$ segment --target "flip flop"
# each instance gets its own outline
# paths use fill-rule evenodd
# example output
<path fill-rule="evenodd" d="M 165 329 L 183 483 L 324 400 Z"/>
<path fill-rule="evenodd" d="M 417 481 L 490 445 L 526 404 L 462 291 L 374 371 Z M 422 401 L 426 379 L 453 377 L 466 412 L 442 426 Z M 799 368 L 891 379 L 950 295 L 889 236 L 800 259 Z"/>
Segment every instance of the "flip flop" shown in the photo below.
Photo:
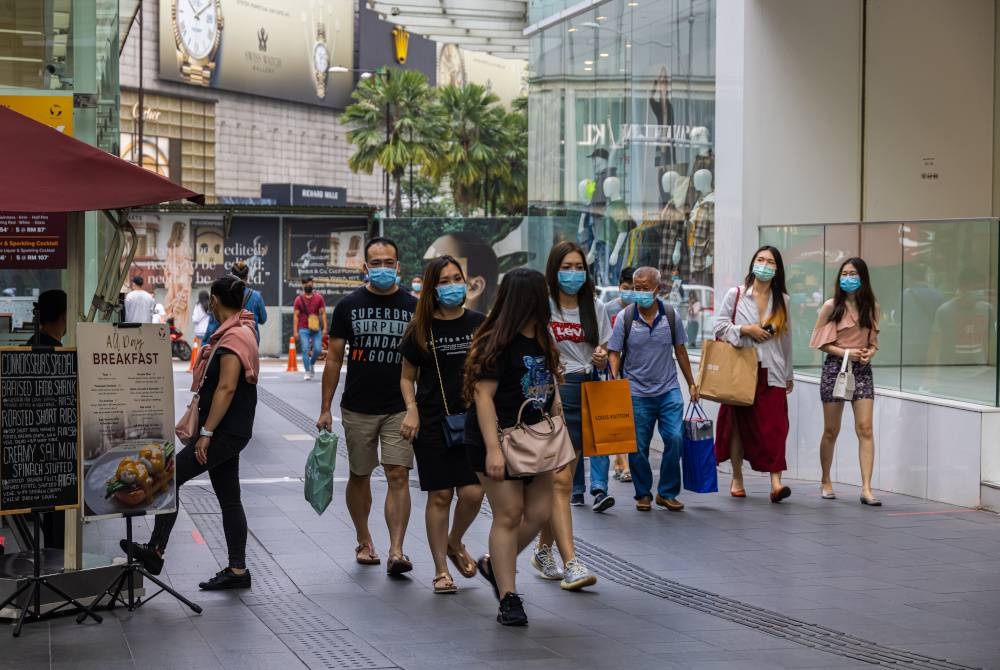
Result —
<path fill-rule="evenodd" d="M 391 576 L 399 576 L 412 571 L 413 567 L 412 563 L 406 555 L 401 555 L 397 557 L 390 557 L 387 562 L 387 574 Z"/>
<path fill-rule="evenodd" d="M 363 565 L 378 565 L 382 562 L 369 541 L 358 545 L 355 549 L 357 563 Z M 362 557 L 361 553 L 363 550 L 367 551 L 367 558 Z"/>
<path fill-rule="evenodd" d="M 468 553 L 465 546 L 461 545 L 460 552 L 454 552 L 449 548 L 446 553 L 448 557 L 462 576 L 468 579 L 475 577 L 477 571 L 477 567 L 475 562 Z"/>
<path fill-rule="evenodd" d="M 633 481 L 632 477 L 630 472 L 623 472 L 620 477 L 619 481 L 624 483 L 628 483 Z"/>
<path fill-rule="evenodd" d="M 432 582 L 434 594 L 453 594 L 458 592 L 458 588 L 455 584 L 451 576 L 447 573 L 443 573 L 433 578 Z"/>

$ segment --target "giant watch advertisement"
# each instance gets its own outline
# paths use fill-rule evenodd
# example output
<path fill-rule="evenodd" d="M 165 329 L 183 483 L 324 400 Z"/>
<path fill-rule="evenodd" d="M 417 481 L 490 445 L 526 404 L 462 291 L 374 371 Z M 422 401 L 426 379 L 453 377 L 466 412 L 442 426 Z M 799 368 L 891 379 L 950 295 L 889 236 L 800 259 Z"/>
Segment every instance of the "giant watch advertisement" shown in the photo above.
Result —
<path fill-rule="evenodd" d="M 160 77 L 194 86 L 220 89 L 341 109 L 348 104 L 353 85 L 352 72 L 330 72 L 331 67 L 350 67 L 353 62 L 354 3 L 350 0 L 161 0 L 159 21 Z"/>

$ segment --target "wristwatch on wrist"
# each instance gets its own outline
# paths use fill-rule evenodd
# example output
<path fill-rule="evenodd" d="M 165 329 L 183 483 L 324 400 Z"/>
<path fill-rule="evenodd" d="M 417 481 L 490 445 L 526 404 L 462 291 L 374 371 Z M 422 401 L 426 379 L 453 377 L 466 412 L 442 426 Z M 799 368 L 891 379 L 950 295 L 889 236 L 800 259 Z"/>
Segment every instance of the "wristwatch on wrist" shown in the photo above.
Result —
<path fill-rule="evenodd" d="M 214 431 L 210 431 L 203 427 L 200 430 L 200 435 L 203 437 L 211 437 L 214 435 Z"/>
<path fill-rule="evenodd" d="M 319 22 L 316 27 L 316 42 L 313 49 L 314 82 L 317 96 L 321 99 L 325 98 L 326 92 L 327 75 L 330 65 L 330 57 L 326 41 L 326 29 L 324 23 Z"/>
<path fill-rule="evenodd" d="M 216 67 L 216 60 L 221 42 L 223 19 L 221 11 L 221 0 L 171 0 L 171 20 L 175 42 L 177 62 L 182 78 L 188 83 L 205 87 L 209 86 Z"/>

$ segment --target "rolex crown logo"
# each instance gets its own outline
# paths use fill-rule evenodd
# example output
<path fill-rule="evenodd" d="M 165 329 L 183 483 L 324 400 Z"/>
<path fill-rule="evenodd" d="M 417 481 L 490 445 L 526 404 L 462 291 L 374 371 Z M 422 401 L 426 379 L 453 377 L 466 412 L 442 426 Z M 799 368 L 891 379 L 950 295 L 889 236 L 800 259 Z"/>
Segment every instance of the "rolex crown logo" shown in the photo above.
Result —
<path fill-rule="evenodd" d="M 257 34 L 258 41 L 259 51 L 264 52 L 268 51 L 267 50 L 268 34 L 265 28 L 261 27 Z"/>

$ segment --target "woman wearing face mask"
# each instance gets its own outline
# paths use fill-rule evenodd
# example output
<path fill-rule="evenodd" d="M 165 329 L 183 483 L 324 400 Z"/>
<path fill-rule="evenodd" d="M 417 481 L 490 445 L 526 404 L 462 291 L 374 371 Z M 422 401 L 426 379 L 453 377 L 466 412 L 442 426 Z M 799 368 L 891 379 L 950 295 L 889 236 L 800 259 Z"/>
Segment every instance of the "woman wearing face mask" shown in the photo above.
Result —
<path fill-rule="evenodd" d="M 552 248 L 547 262 L 546 279 L 549 288 L 551 316 L 549 329 L 557 345 L 564 370 L 564 381 L 560 388 L 564 418 L 577 455 L 576 462 L 554 476 L 555 500 L 551 522 L 543 526 L 531 562 L 545 580 L 561 580 L 562 589 L 575 591 L 594 584 L 598 580 L 576 556 L 573 540 L 571 505 L 584 505 L 585 476 L 582 445 L 581 385 L 606 369 L 608 357 L 607 342 L 611 334 L 611 325 L 602 304 L 596 300 L 594 287 L 582 248 L 575 243 L 563 242 Z M 615 504 L 614 498 L 608 495 L 609 456 L 590 457 L 592 508 L 595 512 L 603 512 Z M 553 540 L 565 566 L 560 570 L 553 554 Z"/>
<path fill-rule="evenodd" d="M 446 438 L 446 415 L 463 415 L 467 408 L 462 393 L 465 360 L 475 332 L 486 318 L 481 313 L 465 309 L 466 280 L 459 263 L 451 256 L 443 256 L 428 262 L 421 284 L 434 288 L 423 291 L 400 345 L 403 356 L 401 390 L 407 409 L 401 428 L 403 438 L 412 441 L 422 490 L 428 493 L 425 518 L 428 541 L 435 566 L 435 574 L 432 585 L 435 594 L 456 593 L 458 588 L 446 565 L 449 558 L 464 578 L 476 576 L 476 564 L 465 548 L 462 538 L 480 511 L 484 492 L 476 475 L 468 464 L 463 443 L 449 444 Z M 449 518 L 453 496 L 457 493 L 458 501 L 449 533 Z"/>
<path fill-rule="evenodd" d="M 770 473 L 770 500 L 777 504 L 791 495 L 791 489 L 781 483 L 781 473 L 786 470 L 785 447 L 789 428 L 787 398 L 794 386 L 792 352 L 791 326 L 783 263 L 780 252 L 772 246 L 762 246 L 754 255 L 744 284 L 728 291 L 717 314 L 714 331 L 716 339 L 727 341 L 735 347 L 752 347 L 756 349 L 758 361 L 758 377 L 754 404 L 749 407 L 722 405 L 718 416 L 716 440 L 716 456 L 719 463 L 730 460 L 732 464 L 731 496 L 739 498 L 746 497 L 741 463 L 745 457 L 755 471 Z"/>
<path fill-rule="evenodd" d="M 824 413 L 824 429 L 820 445 L 820 457 L 822 469 L 821 498 L 835 499 L 831 478 L 831 467 L 844 409 L 844 400 L 832 395 L 845 355 L 850 359 L 855 380 L 855 390 L 851 401 L 859 447 L 862 488 L 860 503 L 880 507 L 882 503 L 873 494 L 871 484 L 874 462 L 873 414 L 874 404 L 874 387 L 871 361 L 878 348 L 878 323 L 879 307 L 872 289 L 867 264 L 860 258 L 850 258 L 842 264 L 834 290 L 834 296 L 822 306 L 809 345 L 827 354 L 821 378 L 820 390 Z"/>
<path fill-rule="evenodd" d="M 208 291 L 200 291 L 197 302 L 192 313 L 192 321 L 194 336 L 203 344 L 206 340 L 206 334 L 209 322 L 211 317 L 209 313 L 210 295 Z"/>
<path fill-rule="evenodd" d="M 257 381 L 259 373 L 259 359 L 253 314 L 243 308 L 245 283 L 233 275 L 226 275 L 211 285 L 210 310 L 220 323 L 207 346 L 202 348 L 194 372 L 192 390 L 199 389 L 199 437 L 176 455 L 176 484 L 179 490 L 185 482 L 207 471 L 220 505 L 229 559 L 228 567 L 198 586 L 203 590 L 241 589 L 251 587 L 251 577 L 244 560 L 248 530 L 246 517 L 241 501 L 239 474 L 240 454 L 251 439 L 257 399 Z M 166 546 L 177 516 L 175 512 L 156 516 L 153 532 L 147 544 L 132 543 L 131 551 L 154 576 L 162 571 Z M 122 540 L 119 545 L 127 552 L 127 540 Z"/>

